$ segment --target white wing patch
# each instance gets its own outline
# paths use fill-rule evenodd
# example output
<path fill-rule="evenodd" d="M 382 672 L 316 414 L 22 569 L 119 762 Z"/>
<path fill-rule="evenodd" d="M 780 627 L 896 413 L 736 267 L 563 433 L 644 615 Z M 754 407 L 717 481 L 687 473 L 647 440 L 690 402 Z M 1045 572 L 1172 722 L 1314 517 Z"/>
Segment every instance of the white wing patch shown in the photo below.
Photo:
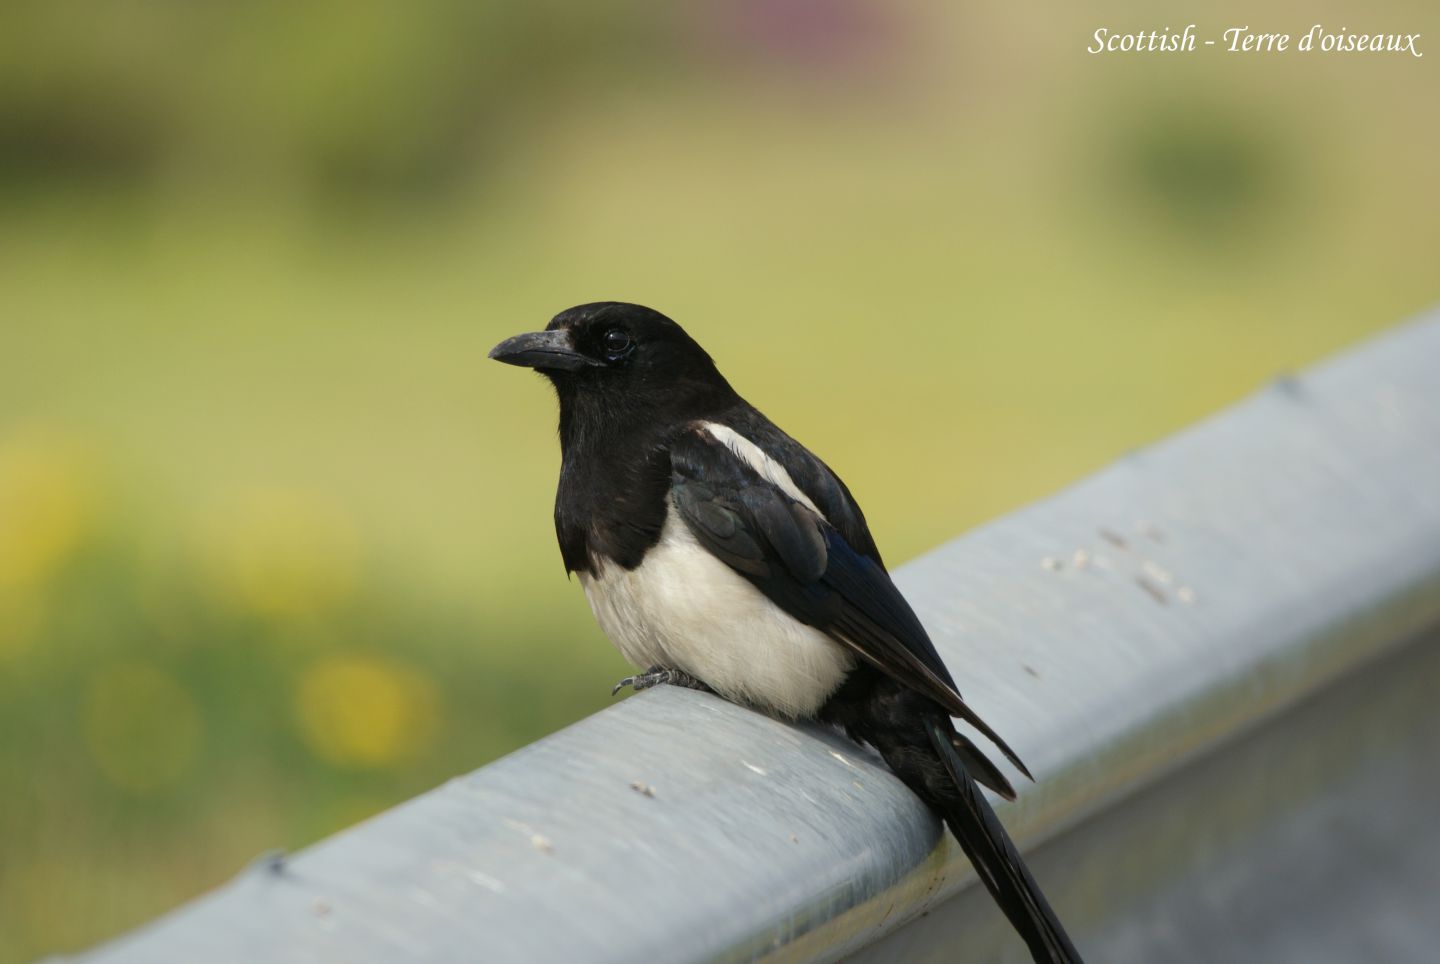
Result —
<path fill-rule="evenodd" d="M 732 701 L 746 703 L 787 718 L 812 716 L 839 686 L 855 661 L 842 645 L 785 613 L 747 580 L 707 551 L 671 505 L 659 540 L 634 570 L 627 570 L 607 560 L 598 560 L 596 573 L 578 576 L 596 619 L 627 661 L 643 670 L 658 665 L 683 670 Z"/>
<path fill-rule="evenodd" d="M 697 424 L 701 429 L 726 446 L 739 458 L 748 464 L 763 478 L 775 485 L 793 499 L 824 519 L 824 515 L 807 495 L 799 489 L 786 469 L 763 451 L 752 441 L 728 426 L 716 422 L 702 421 Z"/>

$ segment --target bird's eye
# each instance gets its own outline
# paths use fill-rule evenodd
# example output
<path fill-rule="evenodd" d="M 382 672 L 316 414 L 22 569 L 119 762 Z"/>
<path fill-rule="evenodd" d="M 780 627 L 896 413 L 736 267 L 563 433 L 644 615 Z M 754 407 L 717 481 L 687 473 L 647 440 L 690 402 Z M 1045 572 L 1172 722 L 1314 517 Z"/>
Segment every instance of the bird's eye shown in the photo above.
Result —
<path fill-rule="evenodd" d="M 625 353 L 631 348 L 633 343 L 629 334 L 622 329 L 612 328 L 605 332 L 602 339 L 604 349 L 610 357 L 617 358 Z"/>

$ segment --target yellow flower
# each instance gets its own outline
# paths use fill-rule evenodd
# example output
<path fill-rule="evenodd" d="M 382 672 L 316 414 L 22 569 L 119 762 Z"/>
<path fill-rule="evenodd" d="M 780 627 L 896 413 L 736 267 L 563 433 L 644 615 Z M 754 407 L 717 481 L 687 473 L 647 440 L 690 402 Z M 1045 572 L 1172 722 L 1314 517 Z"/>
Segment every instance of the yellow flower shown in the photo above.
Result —
<path fill-rule="evenodd" d="M 378 658 L 352 655 L 325 658 L 311 665 L 301 677 L 296 710 L 302 736 L 314 754 L 334 765 L 357 768 L 376 768 L 396 764 L 412 756 L 430 740 L 435 729 L 439 698 L 432 680 L 410 669 Z"/>
<path fill-rule="evenodd" d="M 94 508 L 91 468 L 75 443 L 52 432 L 34 429 L 17 433 L 0 443 L 0 588 L 31 592 L 42 586 L 82 540 Z"/>

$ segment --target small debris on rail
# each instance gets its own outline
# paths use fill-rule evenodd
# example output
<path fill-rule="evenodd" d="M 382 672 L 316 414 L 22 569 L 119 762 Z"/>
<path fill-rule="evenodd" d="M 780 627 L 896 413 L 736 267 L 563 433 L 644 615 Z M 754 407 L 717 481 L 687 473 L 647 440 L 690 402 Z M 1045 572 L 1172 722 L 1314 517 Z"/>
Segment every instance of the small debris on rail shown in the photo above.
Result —
<path fill-rule="evenodd" d="M 630 788 L 643 796 L 651 798 L 655 798 L 655 792 L 653 787 L 641 781 L 637 780 L 629 784 Z"/>
<path fill-rule="evenodd" d="M 1136 576 L 1136 582 L 1149 596 L 1162 605 L 1168 605 L 1168 598 L 1163 589 L 1143 576 Z"/>
<path fill-rule="evenodd" d="M 279 876 L 285 874 L 288 868 L 288 853 L 282 849 L 274 849 L 265 852 L 255 858 L 248 867 L 256 872 L 265 873 Z"/>
<path fill-rule="evenodd" d="M 1147 559 L 1143 564 L 1142 568 L 1145 574 L 1162 584 L 1169 585 L 1174 579 L 1173 574 L 1152 560 Z"/>

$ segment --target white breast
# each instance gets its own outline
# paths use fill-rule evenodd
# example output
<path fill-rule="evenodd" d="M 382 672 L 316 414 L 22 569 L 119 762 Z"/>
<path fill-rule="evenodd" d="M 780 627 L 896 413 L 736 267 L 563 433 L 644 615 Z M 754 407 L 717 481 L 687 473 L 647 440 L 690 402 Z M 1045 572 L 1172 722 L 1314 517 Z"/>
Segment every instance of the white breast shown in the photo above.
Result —
<path fill-rule="evenodd" d="M 580 581 L 599 625 L 629 662 L 642 669 L 660 666 L 684 670 L 724 696 L 784 717 L 812 716 L 838 687 L 853 664 L 853 657 L 839 643 L 785 614 L 749 582 L 703 548 L 671 506 L 660 539 L 637 568 L 628 571 L 610 562 L 602 563 L 596 575 L 580 574 Z"/>

